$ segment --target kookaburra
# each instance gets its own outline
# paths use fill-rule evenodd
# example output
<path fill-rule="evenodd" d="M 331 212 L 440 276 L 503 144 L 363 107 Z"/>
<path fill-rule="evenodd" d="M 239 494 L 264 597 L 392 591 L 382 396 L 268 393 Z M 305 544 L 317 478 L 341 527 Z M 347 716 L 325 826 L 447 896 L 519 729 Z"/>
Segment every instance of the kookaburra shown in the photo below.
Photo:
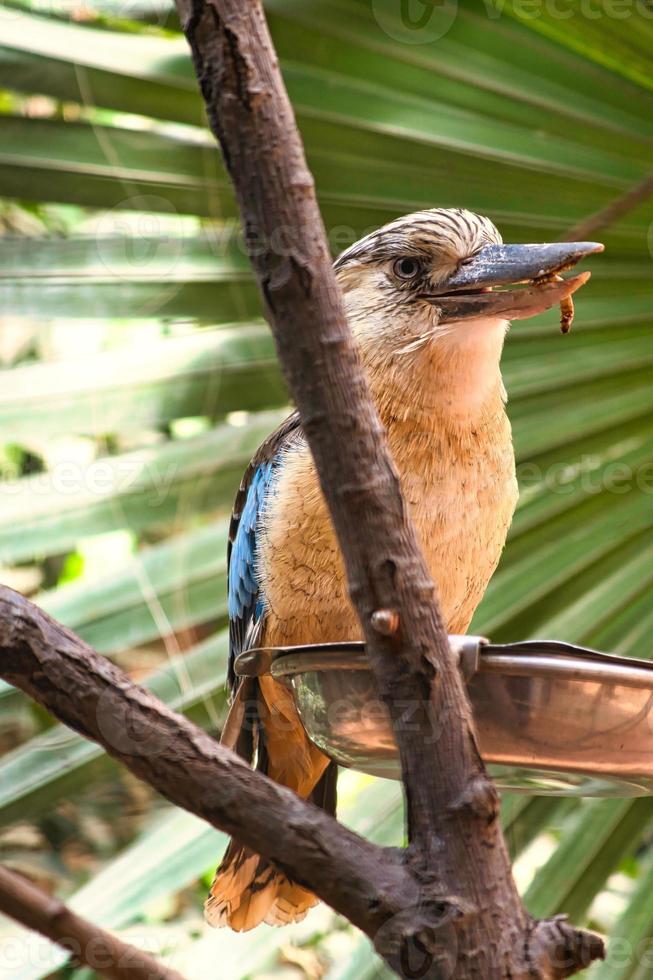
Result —
<path fill-rule="evenodd" d="M 510 320 L 529 317 L 563 301 L 588 278 L 588 273 L 563 282 L 556 274 L 602 246 L 591 243 L 527 245 L 505 245 L 491 220 L 462 209 L 432 209 L 401 217 L 363 238 L 339 256 L 334 265 L 347 312 L 401 480 L 401 486 L 431 572 L 449 633 L 464 634 L 500 558 L 517 500 L 515 461 L 499 360 Z M 244 717 L 232 661 L 242 650 L 256 646 L 282 646 L 363 638 L 349 595 L 341 556 L 298 415 L 293 413 L 261 447 L 250 464 L 237 495 L 230 538 L 229 595 L 232 713 L 225 730 L 227 743 L 236 746 L 272 778 L 329 810 L 335 808 L 335 767 L 305 736 L 288 689 L 267 675 L 247 695 L 258 707 L 248 733 L 238 731 Z M 206 906 L 207 921 L 245 931 L 262 921 L 278 925 L 300 919 L 318 899 L 233 840 L 216 874 Z M 542 280 L 520 289 L 496 288 Z"/>

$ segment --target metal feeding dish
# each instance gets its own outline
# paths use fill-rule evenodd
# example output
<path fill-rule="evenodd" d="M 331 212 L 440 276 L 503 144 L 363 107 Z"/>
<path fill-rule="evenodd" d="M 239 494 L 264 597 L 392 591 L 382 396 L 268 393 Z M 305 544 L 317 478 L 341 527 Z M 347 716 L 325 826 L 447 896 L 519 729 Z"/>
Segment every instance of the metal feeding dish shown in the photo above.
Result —
<path fill-rule="evenodd" d="M 653 794 L 653 663 L 619 657 L 553 641 L 533 641 L 493 646 L 481 637 L 450 637 L 450 644 L 459 657 L 471 698 L 482 754 L 500 788 L 561 796 L 636 796 Z M 399 779 L 400 769 L 396 745 L 387 710 L 378 695 L 362 641 L 295 647 L 254 649 L 241 653 L 235 662 L 236 672 L 243 676 L 270 675 L 289 686 L 308 737 L 337 764 L 377 776 Z M 431 738 L 438 739 L 438 719 L 434 720 Z M 404 724 L 411 724 L 410 710 L 404 711 Z"/>

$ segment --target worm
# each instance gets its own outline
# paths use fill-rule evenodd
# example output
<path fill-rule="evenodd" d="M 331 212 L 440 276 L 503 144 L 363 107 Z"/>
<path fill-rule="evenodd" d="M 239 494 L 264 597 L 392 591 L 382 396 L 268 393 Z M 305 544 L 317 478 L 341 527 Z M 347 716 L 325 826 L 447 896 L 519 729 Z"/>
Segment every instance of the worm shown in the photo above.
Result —
<path fill-rule="evenodd" d="M 573 300 L 571 295 L 562 299 L 560 303 L 560 311 L 561 315 L 560 320 L 560 328 L 562 333 L 565 334 L 569 333 L 573 322 L 575 313 Z M 556 275 L 554 278 L 557 281 L 562 281 L 562 277 Z"/>
<path fill-rule="evenodd" d="M 567 296 L 560 301 L 560 329 L 563 334 L 569 333 L 575 316 L 574 304 L 571 296 Z M 555 274 L 548 274 L 534 281 L 541 283 L 555 281 L 564 281 L 562 276 Z"/>

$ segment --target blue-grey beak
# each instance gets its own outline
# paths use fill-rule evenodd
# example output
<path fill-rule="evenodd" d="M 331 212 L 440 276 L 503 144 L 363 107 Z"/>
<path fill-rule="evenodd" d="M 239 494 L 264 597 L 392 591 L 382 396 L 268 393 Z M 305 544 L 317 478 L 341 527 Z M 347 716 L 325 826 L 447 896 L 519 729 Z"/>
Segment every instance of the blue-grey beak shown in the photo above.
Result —
<path fill-rule="evenodd" d="M 532 316 L 561 302 L 587 281 L 591 273 L 584 273 L 566 280 L 556 279 L 560 273 L 575 266 L 583 257 L 604 251 L 601 243 L 583 242 L 578 243 L 525 244 L 521 245 L 487 245 L 461 264 L 457 271 L 443 284 L 441 292 L 423 297 L 441 309 L 440 322 L 494 315 L 516 320 Z M 523 283 L 531 283 L 529 287 L 513 290 L 497 290 L 496 287 L 514 286 Z"/>

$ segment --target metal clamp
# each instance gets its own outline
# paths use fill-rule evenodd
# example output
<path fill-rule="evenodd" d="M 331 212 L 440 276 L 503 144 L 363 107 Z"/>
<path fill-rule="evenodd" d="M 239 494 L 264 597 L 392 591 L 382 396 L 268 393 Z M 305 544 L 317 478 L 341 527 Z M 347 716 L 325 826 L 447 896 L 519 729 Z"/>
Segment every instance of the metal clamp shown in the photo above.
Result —
<path fill-rule="evenodd" d="M 453 653 L 457 656 L 460 670 L 466 683 L 476 674 L 480 667 L 481 648 L 488 645 L 489 641 L 485 637 L 468 635 L 449 635 L 449 642 Z"/>

